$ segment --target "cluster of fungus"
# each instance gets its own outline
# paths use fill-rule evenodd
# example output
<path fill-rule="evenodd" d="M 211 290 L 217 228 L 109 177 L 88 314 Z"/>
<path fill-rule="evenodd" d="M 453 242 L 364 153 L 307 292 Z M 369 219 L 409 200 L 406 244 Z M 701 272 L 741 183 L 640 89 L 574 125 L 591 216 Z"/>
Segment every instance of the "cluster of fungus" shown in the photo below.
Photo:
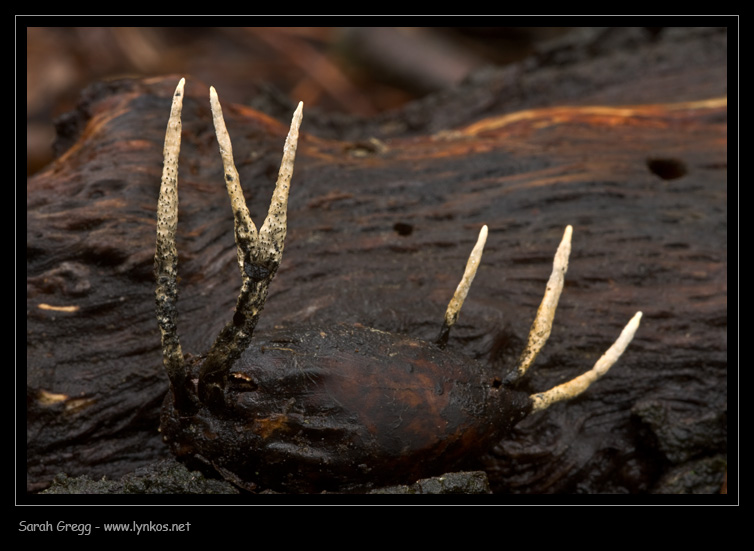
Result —
<path fill-rule="evenodd" d="M 339 491 L 404 482 L 449 471 L 463 464 L 464 458 L 487 451 L 528 414 L 579 395 L 612 367 L 632 340 L 643 314 L 636 312 L 616 341 L 589 371 L 545 392 L 529 395 L 515 388 L 547 341 L 563 286 L 571 247 L 572 227 L 568 225 L 555 255 L 552 273 L 516 369 L 504 378 L 492 367 L 447 349 L 446 344 L 479 265 L 489 229 L 483 226 L 446 313 L 435 343 L 355 325 L 285 327 L 252 339 L 269 287 L 281 261 L 286 233 L 287 203 L 303 109 L 300 103 L 294 114 L 267 217 L 258 232 L 250 216 L 234 164 L 231 144 L 216 91 L 210 88 L 210 102 L 235 224 L 235 238 L 241 286 L 234 314 L 205 355 L 184 359 L 177 331 L 177 254 L 175 242 L 178 216 L 178 164 L 184 82 L 182 78 L 175 92 L 165 140 L 163 174 L 158 203 L 155 267 L 157 320 L 161 331 L 163 362 L 171 385 L 163 406 L 161 432 L 177 457 L 208 466 L 247 491 L 266 488 L 300 492 Z"/>

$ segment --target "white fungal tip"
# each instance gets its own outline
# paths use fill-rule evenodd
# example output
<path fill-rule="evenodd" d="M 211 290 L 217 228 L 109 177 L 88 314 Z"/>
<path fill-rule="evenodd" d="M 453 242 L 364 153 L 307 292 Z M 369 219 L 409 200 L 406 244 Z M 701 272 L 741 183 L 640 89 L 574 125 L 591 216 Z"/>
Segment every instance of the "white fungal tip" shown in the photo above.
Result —
<path fill-rule="evenodd" d="M 519 360 L 519 365 L 517 369 L 517 377 L 523 376 L 532 364 L 547 341 L 550 335 L 556 310 L 564 285 L 564 280 L 568 267 L 568 263 L 571 250 L 571 242 L 573 227 L 569 224 L 565 229 L 562 239 L 558 247 L 553 260 L 553 268 L 541 303 L 529 332 L 527 344 Z"/>
<path fill-rule="evenodd" d="M 483 250 L 488 234 L 488 228 L 485 224 L 481 229 L 476 243 L 468 259 L 464 273 L 446 310 L 445 320 L 445 324 L 448 328 L 455 324 L 462 306 L 465 300 L 478 268 L 480 264 Z"/>
<path fill-rule="evenodd" d="M 298 131 L 302 121 L 303 117 L 303 103 L 304 102 L 300 101 L 292 117 L 291 126 L 288 137 L 285 144 L 297 142 L 298 138 Z"/>

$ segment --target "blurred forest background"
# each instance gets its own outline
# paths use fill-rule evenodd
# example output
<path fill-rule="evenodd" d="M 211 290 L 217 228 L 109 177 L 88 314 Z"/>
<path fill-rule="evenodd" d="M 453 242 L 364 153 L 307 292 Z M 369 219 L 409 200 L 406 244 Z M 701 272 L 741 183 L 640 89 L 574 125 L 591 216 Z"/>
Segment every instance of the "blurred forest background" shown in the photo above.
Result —
<path fill-rule="evenodd" d="M 27 27 L 26 31 L 27 63 L 27 176 L 36 172 L 53 159 L 54 120 L 75 108 L 83 88 L 97 80 L 175 74 L 186 75 L 217 87 L 226 102 L 249 103 L 261 96 L 287 98 L 292 102 L 303 100 L 309 109 L 367 117 L 398 107 L 409 101 L 452 86 L 484 67 L 506 65 L 531 55 L 542 43 L 563 37 L 575 29 L 567 27 L 245 27 L 228 28 L 198 27 Z"/>

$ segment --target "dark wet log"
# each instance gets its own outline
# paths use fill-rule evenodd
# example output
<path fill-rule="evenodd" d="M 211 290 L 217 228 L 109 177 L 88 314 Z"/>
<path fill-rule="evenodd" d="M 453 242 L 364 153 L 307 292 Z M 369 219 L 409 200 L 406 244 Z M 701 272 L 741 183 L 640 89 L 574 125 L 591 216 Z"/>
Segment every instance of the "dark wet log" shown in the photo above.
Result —
<path fill-rule="evenodd" d="M 483 262 L 447 347 L 499 365 L 503 374 L 517 359 L 542 294 L 564 226 L 574 224 L 573 254 L 552 336 L 526 380 L 528 390 L 544 390 L 590 368 L 637 309 L 644 312 L 642 326 L 624 358 L 582 397 L 526 419 L 484 460 L 494 490 L 508 492 L 644 492 L 662 490 L 663 477 L 687 463 L 725 455 L 727 418 L 727 116 L 724 31 L 710 31 L 643 43 L 635 51 L 543 68 L 519 66 L 514 71 L 541 93 L 536 106 L 518 89 L 508 104 L 500 97 L 511 74 L 467 84 L 464 92 L 435 98 L 374 121 L 343 126 L 341 140 L 334 122 L 306 111 L 293 182 L 285 254 L 257 330 L 304 322 L 328 327 L 336 322 L 352 322 L 429 340 L 436 338 L 445 309 L 482 223 L 491 227 Z M 115 477 L 169 454 L 158 433 L 160 404 L 167 389 L 154 314 L 153 253 L 164 133 L 176 77 L 98 84 L 86 91 L 79 111 L 68 119 L 69 148 L 50 167 L 27 182 L 27 488 L 45 488 L 57 472 Z M 184 352 L 203 353 L 232 314 L 239 285 L 231 212 L 211 120 L 206 84 L 187 79 L 179 180 L 179 327 Z M 229 105 L 224 108 L 239 171 L 254 221 L 262 221 L 275 179 L 287 125 L 250 108 Z M 577 102 L 558 88 L 570 74 L 588 93 Z M 646 84 L 625 63 L 643 55 Z M 608 86 L 602 81 L 611 64 L 615 69 Z M 690 64 L 689 48 L 701 53 Z"/>

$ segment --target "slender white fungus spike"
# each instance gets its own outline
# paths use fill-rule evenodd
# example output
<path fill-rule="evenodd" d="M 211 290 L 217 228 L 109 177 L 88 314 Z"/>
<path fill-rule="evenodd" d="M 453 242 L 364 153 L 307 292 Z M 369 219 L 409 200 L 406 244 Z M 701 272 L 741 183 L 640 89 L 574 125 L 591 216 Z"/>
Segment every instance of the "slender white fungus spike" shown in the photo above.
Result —
<path fill-rule="evenodd" d="M 560 296 L 563 288 L 565 275 L 568 267 L 568 262 L 571 249 L 572 226 L 568 225 L 565 230 L 562 240 L 554 257 L 553 270 L 548 281 L 545 293 L 529 333 L 527 345 L 520 357 L 516 377 L 522 377 L 532 364 L 550 336 L 553 321 Z"/>
<path fill-rule="evenodd" d="M 533 406 L 532 412 L 545 409 L 555 402 L 569 399 L 577 396 L 584 392 L 592 383 L 604 375 L 620 357 L 633 338 L 635 333 L 639 326 L 643 312 L 637 312 L 622 331 L 619 337 L 597 362 L 591 370 L 567 382 L 542 393 L 531 395 Z"/>
<path fill-rule="evenodd" d="M 469 257 L 462 277 L 451 300 L 448 305 L 445 316 L 445 323 L 448 328 L 452 327 L 457 320 L 461 308 L 465 300 L 478 268 L 480 264 L 482 254 L 486 241 L 488 233 L 488 228 L 485 224 L 481 229 L 476 243 Z"/>
<path fill-rule="evenodd" d="M 235 237 L 238 248 L 237 252 L 239 267 L 243 278 L 244 275 L 244 257 L 251 249 L 257 240 L 257 231 L 249 213 L 240 183 L 238 174 L 234 162 L 231 141 L 227 130 L 222 111 L 216 91 L 214 87 L 210 87 L 210 101 L 214 125 L 224 168 L 224 177 L 234 216 L 235 226 Z"/>
<path fill-rule="evenodd" d="M 444 321 L 439 334 L 435 342 L 440 348 L 444 348 L 448 340 L 450 329 L 456 322 L 458 318 L 460 310 L 467 295 L 470 287 L 480 263 L 483 250 L 488 234 L 488 229 L 485 224 L 481 229 L 476 243 L 468 259 L 464 273 L 446 310 Z"/>
<path fill-rule="evenodd" d="M 181 141 L 181 116 L 185 79 L 181 78 L 174 93 L 169 120 L 167 126 L 163 152 L 164 162 L 157 211 L 157 234 L 154 270 L 157 282 L 156 289 L 156 303 L 157 317 L 161 332 L 163 360 L 167 372 L 173 383 L 182 375 L 183 357 L 176 326 L 177 280 L 177 251 L 175 241 L 178 217 L 178 193 L 177 189 L 178 171 L 178 163 Z"/>
<path fill-rule="evenodd" d="M 300 125 L 302 121 L 303 102 L 299 102 L 298 106 L 293 116 L 289 132 L 285 142 L 281 164 L 278 177 L 267 216 L 259 232 L 259 242 L 257 246 L 257 250 L 261 257 L 274 261 L 279 263 L 282 256 L 287 226 L 287 207 L 290 183 L 293 173 Z"/>

